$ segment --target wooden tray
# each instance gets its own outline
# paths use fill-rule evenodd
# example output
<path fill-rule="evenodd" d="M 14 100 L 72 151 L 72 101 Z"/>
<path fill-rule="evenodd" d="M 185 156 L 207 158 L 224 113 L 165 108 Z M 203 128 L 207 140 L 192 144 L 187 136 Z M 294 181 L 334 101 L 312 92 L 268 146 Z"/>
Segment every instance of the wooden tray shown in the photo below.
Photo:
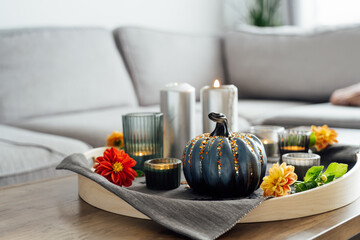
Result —
<path fill-rule="evenodd" d="M 320 187 L 314 189 L 299 193 L 277 198 L 273 198 L 265 201 L 240 220 L 239 223 L 259 222 L 272 221 L 297 218 L 313 215 L 333 210 L 344 206 L 356 200 L 360 195 L 360 154 L 357 154 L 357 161 L 354 167 L 342 177 L 332 182 Z M 150 219 L 120 198 L 93 181 L 78 174 L 78 189 L 80 197 L 89 204 L 106 211 L 127 216 L 144 219 Z M 104 147 L 90 150 L 84 154 L 86 158 L 101 156 L 106 148 Z"/>

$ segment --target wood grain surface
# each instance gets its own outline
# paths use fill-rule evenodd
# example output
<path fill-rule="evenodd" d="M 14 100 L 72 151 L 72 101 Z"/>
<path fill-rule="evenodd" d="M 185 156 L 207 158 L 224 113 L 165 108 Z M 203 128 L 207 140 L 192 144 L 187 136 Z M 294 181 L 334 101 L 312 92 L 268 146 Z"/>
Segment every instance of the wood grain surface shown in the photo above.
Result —
<path fill-rule="evenodd" d="M 123 216 L 107 212 L 96 208 L 83 201 L 78 197 L 77 176 L 74 174 L 69 176 L 45 180 L 27 184 L 0 188 L 0 239 L 183 239 L 183 237 L 172 232 L 152 221 Z M 240 223 L 219 239 L 346 239 L 360 232 L 360 198 L 352 203 L 336 210 L 313 216 L 296 219 L 261 223 Z"/>

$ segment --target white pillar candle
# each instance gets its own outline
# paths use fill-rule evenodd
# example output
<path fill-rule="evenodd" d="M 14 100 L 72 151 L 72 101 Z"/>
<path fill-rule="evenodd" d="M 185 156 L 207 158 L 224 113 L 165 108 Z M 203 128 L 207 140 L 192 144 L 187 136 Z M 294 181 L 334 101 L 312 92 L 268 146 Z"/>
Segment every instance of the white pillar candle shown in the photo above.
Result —
<path fill-rule="evenodd" d="M 188 141 L 195 137 L 195 88 L 186 83 L 172 83 L 165 86 L 161 91 L 161 99 L 160 103 L 161 107 L 161 111 L 163 114 L 164 138 L 164 158 L 182 158 L 183 151 Z"/>
<path fill-rule="evenodd" d="M 220 81 L 216 79 L 214 82 L 213 86 L 206 86 L 201 89 L 201 94 L 200 96 L 202 105 L 203 127 L 203 133 L 211 133 L 215 127 L 215 123 L 208 118 L 208 114 L 211 112 L 217 112 L 225 114 L 228 120 L 228 126 L 230 129 L 230 131 L 238 131 L 238 111 L 237 107 L 238 97 L 238 90 L 236 86 L 232 85 L 220 85 Z"/>

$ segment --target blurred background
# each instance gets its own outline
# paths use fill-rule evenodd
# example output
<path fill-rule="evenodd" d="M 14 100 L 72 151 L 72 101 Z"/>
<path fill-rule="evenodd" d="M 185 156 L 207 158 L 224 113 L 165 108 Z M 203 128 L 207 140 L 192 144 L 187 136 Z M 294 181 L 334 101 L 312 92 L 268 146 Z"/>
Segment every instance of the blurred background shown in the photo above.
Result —
<path fill-rule="evenodd" d="M 352 0 L 231 0 L 111 0 L 0 0 L 0 29 L 45 26 L 100 26 L 112 29 L 118 26 L 140 26 L 163 30 L 168 30 L 180 32 L 217 34 L 229 30 L 233 30 L 244 24 L 267 26 L 293 25 L 306 28 L 322 25 L 335 25 L 356 23 L 360 22 L 360 1 Z"/>

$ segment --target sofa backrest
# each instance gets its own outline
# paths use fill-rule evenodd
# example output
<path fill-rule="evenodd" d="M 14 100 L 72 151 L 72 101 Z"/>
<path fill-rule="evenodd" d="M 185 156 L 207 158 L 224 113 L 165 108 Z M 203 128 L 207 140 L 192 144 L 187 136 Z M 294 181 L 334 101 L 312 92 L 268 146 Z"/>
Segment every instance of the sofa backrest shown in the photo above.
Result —
<path fill-rule="evenodd" d="M 129 106 L 138 104 L 131 81 L 121 58 L 117 51 L 111 32 L 101 28 L 56 28 L 50 29 L 6 30 L 0 31 L 0 122 L 9 122 L 32 117 L 116 106 Z"/>
<path fill-rule="evenodd" d="M 221 41 L 220 37 L 214 36 L 201 36 L 172 33 L 167 33 L 153 30 L 131 27 L 125 27 L 114 30 L 115 40 L 125 60 L 136 90 L 140 105 L 147 105 L 158 104 L 160 101 L 160 91 L 166 84 L 174 82 L 183 83 L 188 83 L 195 87 L 197 98 L 198 100 L 201 87 L 211 84 L 217 78 L 224 81 L 224 71 L 221 47 Z"/>
<path fill-rule="evenodd" d="M 337 28 L 325 28 L 307 31 L 291 28 L 245 28 L 238 31 L 225 34 L 225 53 L 229 80 L 239 88 L 239 97 L 248 98 L 290 99 L 317 102 L 328 101 L 331 94 L 334 90 L 360 82 L 360 25 Z"/>

